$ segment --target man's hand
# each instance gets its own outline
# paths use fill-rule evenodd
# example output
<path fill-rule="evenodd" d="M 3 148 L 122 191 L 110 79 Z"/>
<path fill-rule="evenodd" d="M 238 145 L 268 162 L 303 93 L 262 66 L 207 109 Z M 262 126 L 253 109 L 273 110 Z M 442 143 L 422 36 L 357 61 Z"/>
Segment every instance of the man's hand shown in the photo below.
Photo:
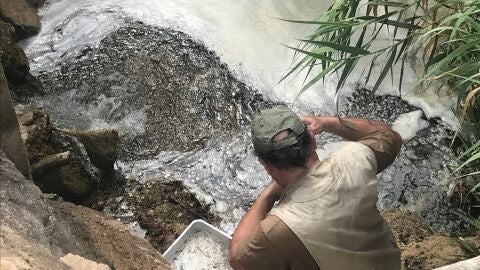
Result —
<path fill-rule="evenodd" d="M 283 190 L 283 188 L 274 181 L 267 186 L 268 187 L 263 188 L 265 189 L 261 192 L 265 194 L 266 198 L 272 202 L 276 202 L 280 197 Z"/>
<path fill-rule="evenodd" d="M 320 134 L 325 131 L 325 124 L 326 124 L 322 117 L 304 116 L 300 117 L 306 126 L 309 132 L 312 136 L 313 137 L 316 135 Z"/>

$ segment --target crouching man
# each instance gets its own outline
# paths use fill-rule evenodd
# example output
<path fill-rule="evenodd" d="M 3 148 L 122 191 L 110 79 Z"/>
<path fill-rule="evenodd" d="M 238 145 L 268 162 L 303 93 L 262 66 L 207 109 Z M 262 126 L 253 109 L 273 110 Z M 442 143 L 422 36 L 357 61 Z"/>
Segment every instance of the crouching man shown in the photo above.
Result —
<path fill-rule="evenodd" d="M 390 229 L 377 210 L 377 182 L 376 175 L 390 165 L 396 157 L 401 147 L 401 136 L 381 122 L 363 119 L 345 119 L 341 121 L 335 117 L 308 117 L 300 118 L 285 106 L 278 106 L 261 112 L 251 123 L 253 146 L 259 161 L 274 181 L 263 190 L 251 208 L 242 219 L 233 236 L 230 251 L 230 264 L 236 270 L 287 270 L 308 270 L 312 269 L 331 270 L 400 270 L 400 253 Z M 322 161 L 319 159 L 315 151 L 316 144 L 313 136 L 323 132 L 333 133 L 349 141 Z M 278 205 L 271 209 L 278 199 Z"/>

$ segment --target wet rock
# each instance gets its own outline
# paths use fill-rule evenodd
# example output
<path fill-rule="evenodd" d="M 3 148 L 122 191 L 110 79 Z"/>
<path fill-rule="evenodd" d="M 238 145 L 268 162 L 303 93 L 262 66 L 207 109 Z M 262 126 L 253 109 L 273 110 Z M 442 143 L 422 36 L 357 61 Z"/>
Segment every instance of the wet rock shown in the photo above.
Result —
<path fill-rule="evenodd" d="M 0 57 L 8 83 L 12 91 L 13 98 L 18 101 L 31 96 L 43 93 L 42 87 L 36 78 L 30 74 L 29 69 L 30 71 L 28 60 L 22 48 L 15 42 L 15 29 L 11 24 L 3 22 L 0 18 Z"/>
<path fill-rule="evenodd" d="M 190 190 L 179 181 L 167 181 L 163 178 L 153 179 L 147 183 L 141 183 L 135 180 L 123 179 L 119 180 L 117 185 L 110 188 L 110 190 L 102 190 L 96 193 L 97 198 L 92 202 L 99 201 L 105 202 L 100 205 L 93 203 L 93 207 L 108 213 L 113 214 L 118 218 L 130 223 L 137 222 L 142 230 L 146 230 L 145 237 L 158 251 L 164 252 L 178 237 L 191 222 L 196 219 L 203 219 L 215 225 L 219 220 L 218 217 L 211 213 L 209 205 L 202 204 Z"/>
<path fill-rule="evenodd" d="M 1 56 L 2 64 L 4 67 L 7 79 L 12 82 L 16 83 L 23 78 L 25 74 L 29 71 L 29 65 L 27 57 L 21 47 L 17 45 L 14 39 L 15 33 L 14 27 L 10 24 L 0 20 L 0 38 Z"/>
<path fill-rule="evenodd" d="M 57 153 L 56 149 L 51 146 L 50 142 L 53 130 L 54 130 L 49 117 L 45 110 L 32 106 L 17 105 L 15 108 L 16 113 L 20 126 L 20 132 L 23 141 L 28 150 L 28 157 L 31 163 L 34 164 L 44 157 Z"/>
<path fill-rule="evenodd" d="M 22 139 L 27 147 L 28 155 L 32 168 L 33 179 L 43 192 L 48 193 L 54 193 L 59 195 L 65 200 L 77 202 L 85 198 L 93 192 L 97 187 L 99 182 L 100 176 L 99 170 L 92 165 L 86 150 L 79 140 L 72 136 L 61 132 L 55 129 L 51 123 L 48 115 L 43 109 L 32 106 L 26 106 L 18 105 L 16 108 Z"/>
<path fill-rule="evenodd" d="M 5 21 L 13 25 L 15 28 L 17 40 L 23 39 L 34 35 L 38 33 L 41 27 L 40 18 L 37 13 L 35 9 L 30 6 L 25 0 L 0 0 L 0 17 Z"/>
<path fill-rule="evenodd" d="M 92 193 L 96 187 L 97 183 L 93 180 L 91 176 L 84 167 L 83 164 L 74 158 L 71 152 L 67 151 L 67 152 L 51 155 L 44 158 L 32 166 L 32 173 L 34 181 L 44 193 L 54 193 L 59 195 L 66 200 L 71 201 L 79 201 Z"/>
<path fill-rule="evenodd" d="M 78 138 L 85 148 L 92 163 L 94 165 L 100 169 L 109 171 L 113 170 L 114 163 L 117 159 L 118 155 L 118 146 L 119 142 L 118 131 L 111 129 L 105 129 L 85 131 L 77 131 L 62 129 L 60 131 L 67 134 L 74 136 Z"/>

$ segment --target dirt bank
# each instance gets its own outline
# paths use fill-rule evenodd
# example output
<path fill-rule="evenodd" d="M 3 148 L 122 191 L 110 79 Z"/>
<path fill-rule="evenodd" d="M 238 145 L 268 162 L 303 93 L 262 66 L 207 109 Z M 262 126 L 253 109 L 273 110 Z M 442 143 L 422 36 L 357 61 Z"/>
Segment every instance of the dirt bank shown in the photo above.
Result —
<path fill-rule="evenodd" d="M 404 212 L 397 210 L 388 210 L 382 214 L 391 227 L 396 239 L 401 252 L 402 270 L 426 270 L 441 267 L 466 258 L 467 254 L 455 241 L 454 238 L 444 235 L 437 234 L 428 227 L 423 219 L 418 214 L 406 211 Z M 473 242 L 480 247 L 480 235 L 465 236 L 465 239 Z"/>

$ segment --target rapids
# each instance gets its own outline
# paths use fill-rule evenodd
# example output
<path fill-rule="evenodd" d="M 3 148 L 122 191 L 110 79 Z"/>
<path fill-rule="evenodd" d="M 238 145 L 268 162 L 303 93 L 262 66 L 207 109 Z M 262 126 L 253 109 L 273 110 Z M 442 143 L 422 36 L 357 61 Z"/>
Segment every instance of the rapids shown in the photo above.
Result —
<path fill-rule="evenodd" d="M 40 34 L 22 43 L 31 61 L 32 71 L 39 77 L 48 95 L 31 100 L 45 107 L 59 126 L 80 129 L 112 127 L 120 131 L 122 143 L 121 157 L 116 167 L 127 176 L 142 183 L 160 178 L 182 181 L 214 207 L 214 211 L 222 217 L 221 228 L 230 233 L 249 205 L 269 179 L 252 154 L 248 129 L 249 120 L 256 111 L 276 102 L 291 104 L 300 113 L 335 114 L 334 90 L 335 76 L 294 100 L 303 78 L 296 78 L 277 85 L 278 80 L 290 65 L 293 53 L 280 44 L 295 44 L 295 39 L 308 34 L 309 28 L 280 21 L 274 18 L 312 19 L 328 7 L 327 3 L 318 5 L 313 1 L 220 1 L 193 1 L 147 0 L 140 2 L 132 0 L 79 1 L 67 0 L 52 0 L 41 10 L 43 27 Z M 389 80 L 382 84 L 380 96 L 371 97 L 358 72 L 352 75 L 340 102 L 342 114 L 372 117 L 395 125 L 400 133 L 410 135 L 401 154 L 393 166 L 380 175 L 378 209 L 400 207 L 419 212 L 435 230 L 454 231 L 460 226 L 446 197 L 446 185 L 442 184 L 449 156 L 448 145 L 451 134 L 445 121 L 452 124 L 452 117 L 448 109 L 453 97 L 418 96 L 414 91 L 408 91 L 400 98 Z M 321 135 L 318 152 L 323 156 L 339 145 L 337 137 Z M 414 87 L 416 66 L 413 62 L 406 73 L 408 77 L 406 89 Z"/>

